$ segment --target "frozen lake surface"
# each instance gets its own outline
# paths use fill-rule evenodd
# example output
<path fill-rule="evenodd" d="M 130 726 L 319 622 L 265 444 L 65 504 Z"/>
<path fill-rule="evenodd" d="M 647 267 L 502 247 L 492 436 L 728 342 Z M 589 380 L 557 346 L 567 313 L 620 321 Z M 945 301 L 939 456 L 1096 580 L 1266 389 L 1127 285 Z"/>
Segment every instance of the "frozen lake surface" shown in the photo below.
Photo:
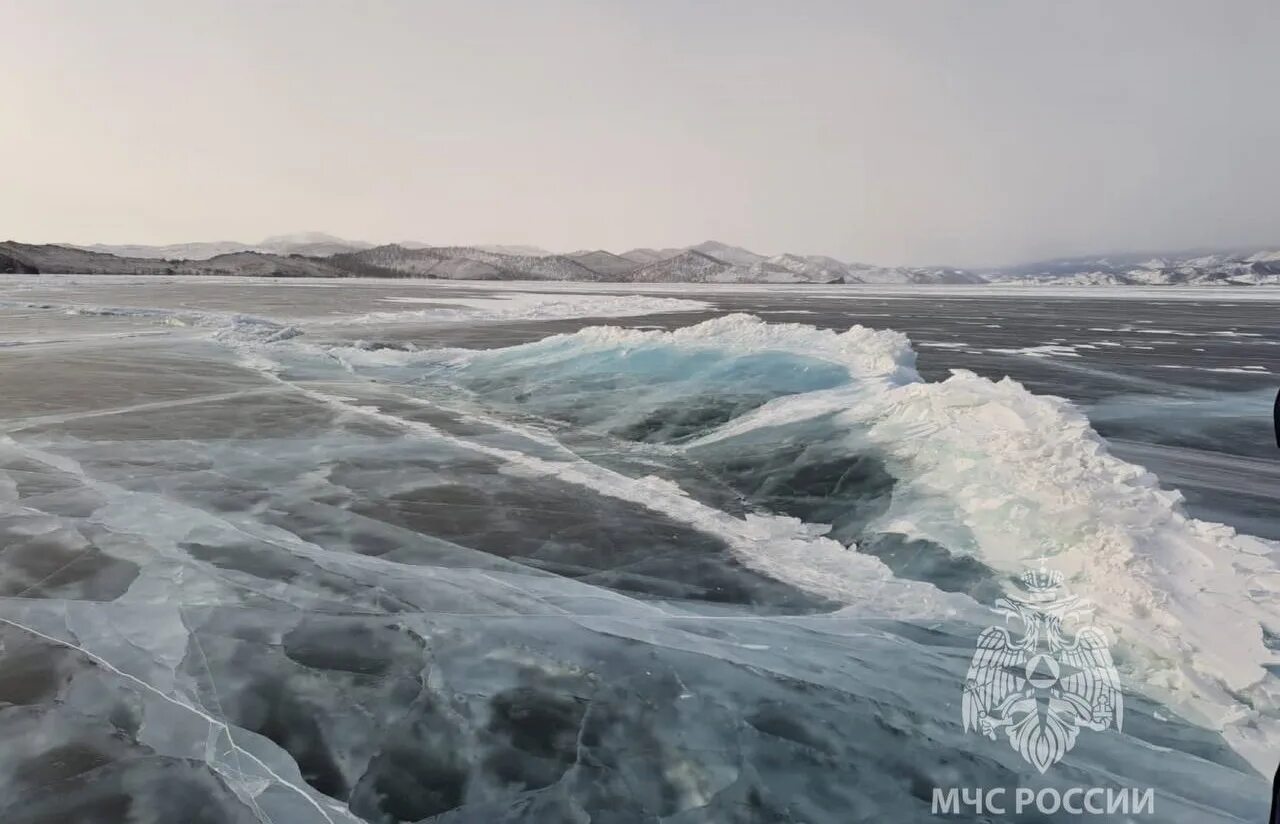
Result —
<path fill-rule="evenodd" d="M 934 787 L 1152 788 L 1159 822 L 1261 822 L 1280 738 L 1279 464 L 1270 411 L 1280 375 L 1280 290 L 777 287 L 254 280 L 0 276 L 0 738 L 0 822 L 82 822 L 930 822 Z M 1007 743 L 964 731 L 960 699 L 980 631 L 1004 620 L 991 609 L 1041 559 L 1091 602 L 1111 645 L 1124 696 L 1123 730 L 1083 731 L 1063 760 L 1042 774 Z"/>

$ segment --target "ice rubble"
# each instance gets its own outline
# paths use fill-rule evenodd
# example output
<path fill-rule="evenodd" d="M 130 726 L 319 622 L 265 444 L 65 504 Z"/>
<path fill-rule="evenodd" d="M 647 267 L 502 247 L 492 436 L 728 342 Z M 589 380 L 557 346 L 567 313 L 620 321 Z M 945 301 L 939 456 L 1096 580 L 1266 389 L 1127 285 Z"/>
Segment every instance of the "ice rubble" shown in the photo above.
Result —
<path fill-rule="evenodd" d="M 212 331 L 215 338 L 231 342 L 247 342 L 268 343 L 287 339 L 303 334 L 299 327 L 248 314 L 136 307 L 90 306 L 74 304 L 56 304 L 44 302 L 0 302 L 0 308 L 12 308 L 58 310 L 67 315 L 84 316 L 137 318 L 149 320 L 171 327 L 193 327 Z"/>
<path fill-rule="evenodd" d="M 454 363 L 498 382 L 508 375 L 535 372 L 534 384 L 579 378 L 584 385 L 572 385 L 567 402 L 598 410 L 603 397 L 591 394 L 589 375 L 634 372 L 680 396 L 692 391 L 686 383 L 674 390 L 669 384 L 690 369 L 689 360 L 654 357 L 660 350 L 714 350 L 737 362 L 762 353 L 787 353 L 839 365 L 849 373 L 849 383 L 839 387 L 784 387 L 777 398 L 722 425 L 689 444 L 695 447 L 800 420 L 836 414 L 852 440 L 872 445 L 890 459 L 901 482 L 880 528 L 938 542 L 954 551 L 971 553 L 1000 571 L 1015 574 L 1030 560 L 1048 556 L 1135 648 L 1151 650 L 1154 660 L 1134 660 L 1135 677 L 1189 700 L 1220 725 L 1240 711 L 1231 694 L 1258 682 L 1275 657 L 1264 642 L 1263 631 L 1280 632 L 1276 574 L 1267 542 L 1183 515 L 1178 492 L 1162 490 L 1153 474 L 1112 457 L 1083 414 L 1061 399 L 1034 396 L 1009 378 L 996 383 L 961 370 L 942 383 L 923 383 L 914 372 L 914 354 L 902 334 L 856 327 L 842 334 L 797 324 L 771 324 L 737 314 L 669 332 L 596 327 L 507 350 L 451 353 Z M 392 365 L 439 360 L 440 353 L 343 352 L 363 365 Z M 809 575 L 789 564 L 758 560 L 789 579 Z M 776 381 L 810 365 L 787 361 L 777 365 Z M 627 395 L 624 405 L 634 410 L 636 396 Z"/>
<path fill-rule="evenodd" d="M 1084 414 L 1062 399 L 1035 396 L 1010 379 L 994 382 L 960 370 L 943 382 L 927 383 L 915 376 L 911 349 L 902 335 L 856 327 L 841 334 L 796 324 L 770 324 L 738 314 L 670 332 L 596 327 L 507 350 L 456 355 L 465 368 L 488 374 L 499 367 L 554 373 L 570 351 L 612 359 L 599 371 L 624 370 L 664 348 L 716 350 L 736 359 L 764 352 L 786 352 L 841 365 L 851 376 L 847 385 L 780 396 L 687 443 L 691 449 L 808 419 L 834 415 L 848 440 L 878 450 L 899 480 L 878 530 L 926 540 L 975 557 L 999 572 L 1015 575 L 1041 556 L 1068 575 L 1072 590 L 1094 600 L 1100 619 L 1117 633 L 1128 679 L 1215 728 L 1231 727 L 1236 746 L 1265 768 L 1271 739 L 1256 730 L 1257 712 L 1277 712 L 1266 667 L 1277 662 L 1265 635 L 1280 633 L 1280 591 L 1271 543 L 1184 515 L 1178 492 L 1163 490 L 1150 472 L 1112 457 Z M 821 552 L 798 551 L 766 541 L 751 544 L 752 562 L 784 579 L 837 598 L 850 570 Z M 846 588 L 842 596 L 849 601 L 859 588 Z"/>

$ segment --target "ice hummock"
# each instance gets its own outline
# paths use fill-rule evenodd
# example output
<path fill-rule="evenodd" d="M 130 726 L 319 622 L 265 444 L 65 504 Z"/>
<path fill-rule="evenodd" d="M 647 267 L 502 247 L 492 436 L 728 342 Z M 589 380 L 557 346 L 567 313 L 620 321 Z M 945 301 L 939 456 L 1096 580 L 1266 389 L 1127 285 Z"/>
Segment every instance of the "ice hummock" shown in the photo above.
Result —
<path fill-rule="evenodd" d="M 677 446 L 707 464 L 709 451 L 732 452 L 753 435 L 776 440 L 816 437 L 829 452 L 875 457 L 894 480 L 882 511 L 863 528 L 871 541 L 887 534 L 945 549 L 952 558 L 972 559 L 997 575 L 1012 576 L 1042 558 L 1067 574 L 1073 591 L 1090 597 L 1119 640 L 1129 678 L 1214 728 L 1231 728 L 1233 739 L 1265 768 L 1269 738 L 1255 736 L 1256 713 L 1247 701 L 1271 707 L 1269 667 L 1277 662 L 1267 636 L 1280 631 L 1280 584 L 1270 542 L 1185 516 L 1177 492 L 1163 489 L 1151 473 L 1113 457 L 1080 411 L 1061 399 L 1035 396 L 1010 379 L 994 382 L 960 370 L 944 382 L 926 383 L 913 373 L 914 354 L 901 336 L 857 328 L 841 334 L 793 324 L 768 324 L 749 316 L 727 316 L 672 332 L 594 328 L 507 350 L 464 356 L 457 380 L 483 396 L 582 426 L 605 425 L 614 436 L 646 439 L 652 420 L 677 421 L 701 384 L 713 389 L 738 368 L 745 376 L 716 396 L 729 407 L 700 417 L 704 430 Z M 786 580 L 820 579 L 824 595 L 834 595 L 829 570 L 812 576 L 802 555 L 779 568 L 766 547 L 755 561 Z M 602 391 L 593 376 L 637 374 L 646 391 L 626 391 L 610 406 L 611 385 Z M 748 376 L 771 375 L 776 397 L 757 396 L 744 406 L 740 394 L 753 387 Z M 537 372 L 537 392 L 523 391 L 510 375 Z M 823 373 L 823 364 L 844 368 L 848 378 L 836 385 Z M 823 459 L 812 446 L 798 460 L 816 464 Z"/>

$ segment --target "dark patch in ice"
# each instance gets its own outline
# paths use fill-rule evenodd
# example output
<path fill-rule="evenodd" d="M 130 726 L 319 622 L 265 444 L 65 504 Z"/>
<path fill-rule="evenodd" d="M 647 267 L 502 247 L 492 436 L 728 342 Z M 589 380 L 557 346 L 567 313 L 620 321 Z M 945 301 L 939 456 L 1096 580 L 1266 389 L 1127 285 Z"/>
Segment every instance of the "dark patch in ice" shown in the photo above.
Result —
<path fill-rule="evenodd" d="M 443 709 L 429 699 L 419 704 L 412 716 L 394 727 L 352 793 L 348 802 L 351 810 L 372 824 L 395 824 L 418 821 L 454 808 L 462 803 L 469 774 L 468 765 L 462 750 L 463 735 Z"/>
<path fill-rule="evenodd" d="M 942 545 L 926 540 L 908 538 L 898 533 L 879 533 L 863 536 L 858 545 L 859 551 L 875 555 L 900 578 L 926 581 L 945 591 L 964 593 L 982 603 L 990 604 L 1004 595 L 1003 576 L 972 556 L 954 554 Z"/>
<path fill-rule="evenodd" d="M 414 352 L 419 351 L 417 346 L 410 342 L 388 341 L 371 341 L 359 340 L 350 344 L 351 347 L 364 351 L 381 351 L 386 350 L 404 352 Z M 436 308 L 447 308 L 449 304 L 431 304 Z"/>
<path fill-rule="evenodd" d="M 729 395 L 724 394 L 704 395 L 682 398 L 675 404 L 661 406 L 641 412 L 640 417 L 611 427 L 609 433 L 622 439 L 647 443 L 671 443 L 689 439 L 709 432 L 722 425 L 763 405 L 774 397 L 768 393 Z"/>
<path fill-rule="evenodd" d="M 369 619 L 312 615 L 275 639 L 270 632 L 245 620 L 214 621 L 198 629 L 184 665 L 198 681 L 209 705 L 220 707 L 230 722 L 274 741 L 293 757 L 307 783 L 329 796 L 346 801 L 364 771 L 364 764 L 376 749 L 378 733 L 397 727 L 397 719 L 421 693 L 424 646 L 420 638 L 398 627 Z"/>
<path fill-rule="evenodd" d="M 136 563 L 106 554 L 77 531 L 63 527 L 32 536 L 14 528 L 20 524 L 0 524 L 0 596 L 39 598 L 66 598 L 78 600 L 111 601 L 126 592 L 140 572 Z"/>
<path fill-rule="evenodd" d="M 99 494 L 82 486 L 80 481 L 34 461 L 17 459 L 0 462 L 0 473 L 8 477 L 14 484 L 19 501 L 25 506 L 53 515 L 65 517 L 86 517 L 102 505 L 103 499 Z"/>
<path fill-rule="evenodd" d="M 6 704 L 19 705 L 45 704 L 59 696 L 72 677 L 72 654 L 64 647 L 51 645 L 35 640 L 12 628 L 4 627 L 0 640 L 4 642 L 4 667 L 0 667 L 0 707 Z"/>
<path fill-rule="evenodd" d="M 145 759 L 103 765 L 87 777 L 75 776 L 45 784 L 18 798 L 0 800 L 0 819 L 9 824 L 115 824 L 119 822 L 161 824 L 261 824 L 250 809 L 235 797 L 222 779 L 198 761 L 153 756 Z"/>
<path fill-rule="evenodd" d="M 549 786 L 560 779 L 577 758 L 578 737 L 587 708 L 587 702 L 579 697 L 543 687 L 523 686 L 499 692 L 490 701 L 491 715 L 487 729 L 505 743 L 485 758 L 485 768 L 504 784 L 513 785 L 525 790 Z"/>
<path fill-rule="evenodd" d="M 221 569 L 244 574 L 267 581 L 289 583 L 299 594 L 307 592 L 326 600 L 311 604 L 312 609 L 355 611 L 363 609 L 395 612 L 413 608 L 377 587 L 328 570 L 312 560 L 292 554 L 264 543 L 255 544 L 250 542 L 217 544 L 186 542 L 180 547 L 195 559 L 209 563 Z M 269 599 L 246 592 L 246 603 L 262 606 L 270 603 Z"/>
<path fill-rule="evenodd" d="M 301 691 L 294 692 L 286 682 L 265 678 L 255 682 L 253 686 L 239 697 L 241 711 L 231 716 L 238 725 L 269 738 L 289 753 L 295 761 L 304 780 L 319 791 L 336 798 L 346 798 L 349 787 L 330 750 L 310 704 Z"/>
<path fill-rule="evenodd" d="M 218 776 L 202 762 L 162 756 L 136 740 L 142 722 L 136 689 L 76 650 L 42 639 L 15 626 L 0 626 L 0 647 L 4 666 L 0 670 L 0 747 L 0 820 L 8 824 L 114 824 L 118 822 L 196 822 L 200 824 L 250 824 L 257 821 Z"/>
<path fill-rule="evenodd" d="M 415 651 L 412 645 L 402 644 L 404 635 L 393 626 L 378 626 L 365 623 L 328 625 L 309 620 L 287 634 L 283 638 L 285 654 L 294 661 L 310 668 L 348 672 L 366 675 L 384 675 L 390 670 L 397 655 Z M 421 654 L 420 641 L 415 650 Z"/>
<path fill-rule="evenodd" d="M 101 750 L 91 742 L 75 741 L 54 747 L 19 765 L 13 775 L 17 781 L 37 788 L 78 776 L 96 769 L 112 762 L 113 756 Z"/>
<path fill-rule="evenodd" d="M 806 522 L 832 526 L 828 536 L 845 544 L 856 544 L 859 550 L 879 557 L 898 577 L 926 581 L 946 591 L 963 592 L 987 604 L 1002 595 L 1000 576 L 975 558 L 952 553 L 944 546 L 895 534 L 870 531 L 874 521 L 888 511 L 897 482 L 883 458 L 871 451 L 851 452 L 843 442 L 855 434 L 841 429 L 833 419 L 825 418 L 778 427 L 693 447 L 689 452 L 710 474 L 744 496 L 749 505 L 771 512 L 794 516 Z"/>
<path fill-rule="evenodd" d="M 246 545 L 211 545 L 194 542 L 184 542 L 180 547 L 194 558 L 216 565 L 221 568 L 243 572 L 267 580 L 290 581 L 299 575 L 304 567 L 314 566 L 306 561 L 281 552 L 264 551 L 265 548 Z"/>
<path fill-rule="evenodd" d="M 869 454 L 840 454 L 829 441 L 789 437 L 780 433 L 779 441 L 764 445 L 728 442 L 694 450 L 694 455 L 720 479 L 746 496 L 750 503 L 771 512 L 795 516 L 806 522 L 832 525 L 829 536 L 847 544 L 858 539 L 866 524 L 887 510 L 896 481 L 879 457 Z"/>
<path fill-rule="evenodd" d="M 410 529 L 542 569 L 641 595 L 749 605 L 785 611 L 812 611 L 832 608 L 828 602 L 743 567 L 721 540 L 624 501 L 586 492 L 581 488 L 546 477 L 533 486 L 497 474 L 476 485 L 445 483 L 399 492 L 382 504 L 356 503 L 353 510 L 374 518 L 384 518 Z"/>
<path fill-rule="evenodd" d="M 792 707 L 770 703 L 762 704 L 752 715 L 746 718 L 747 722 L 761 733 L 773 736 L 813 750 L 824 755 L 830 755 L 834 749 L 831 743 L 827 741 L 825 731 L 810 729 L 802 718 L 798 717 Z"/>

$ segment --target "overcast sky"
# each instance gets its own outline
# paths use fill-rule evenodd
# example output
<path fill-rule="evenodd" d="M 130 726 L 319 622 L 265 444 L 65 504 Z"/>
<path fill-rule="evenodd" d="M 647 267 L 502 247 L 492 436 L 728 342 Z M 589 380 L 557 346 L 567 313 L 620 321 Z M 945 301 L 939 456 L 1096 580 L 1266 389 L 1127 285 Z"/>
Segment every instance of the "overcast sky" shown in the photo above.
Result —
<path fill-rule="evenodd" d="M 1280 242 L 1280 1 L 976 0 L 637 2 L 175 2 L 0 0 L 0 237 L 36 242 L 168 242 L 259 239 L 270 234 L 314 229 L 371 241 L 414 240 L 438 244 L 529 243 L 557 250 L 685 245 L 712 237 L 768 253 L 791 251 L 880 263 L 987 264 L 1072 253 Z"/>

